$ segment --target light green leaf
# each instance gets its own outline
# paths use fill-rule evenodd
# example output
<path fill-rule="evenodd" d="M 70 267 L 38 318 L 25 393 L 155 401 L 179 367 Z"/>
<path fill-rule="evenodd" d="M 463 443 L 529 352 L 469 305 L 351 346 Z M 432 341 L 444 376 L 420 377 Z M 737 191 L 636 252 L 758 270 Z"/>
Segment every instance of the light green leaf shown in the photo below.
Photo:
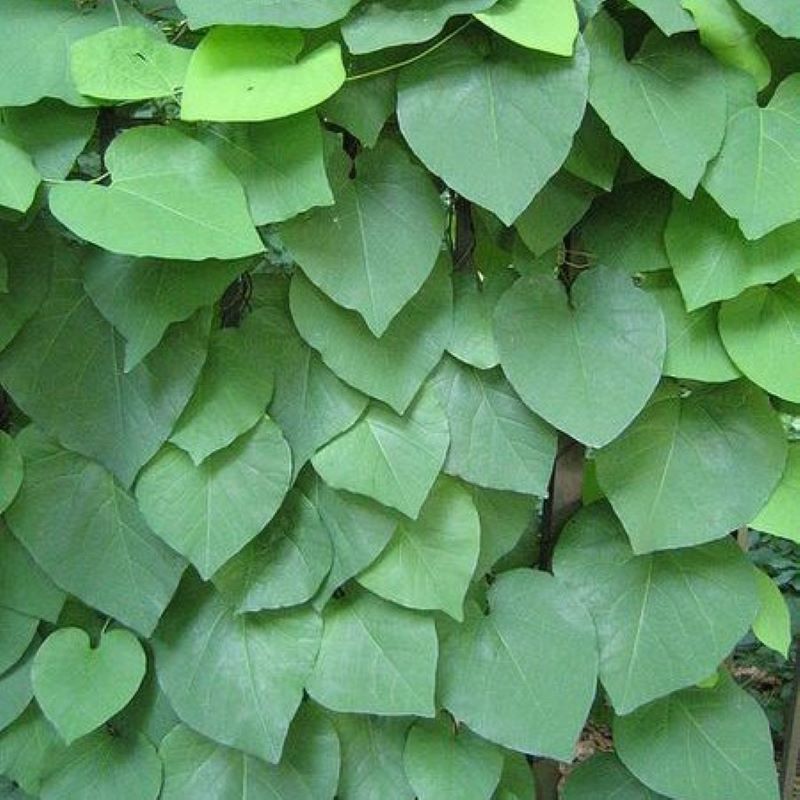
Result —
<path fill-rule="evenodd" d="M 783 37 L 800 38 L 800 19 L 796 13 L 796 9 L 791 4 L 787 4 L 781 0 L 739 0 L 739 4 L 748 12 L 771 28 Z"/>
<path fill-rule="evenodd" d="M 298 605 L 312 598 L 331 568 L 333 552 L 330 536 L 313 501 L 298 488 L 292 488 L 281 509 L 263 533 L 253 540 L 214 575 L 213 581 L 219 591 L 240 613 Z"/>
<path fill-rule="evenodd" d="M 434 716 L 434 688 L 438 647 L 434 622 L 431 616 L 402 608 L 361 590 L 355 590 L 343 598 L 329 602 L 324 611 L 324 630 L 318 658 L 305 688 L 314 700 L 333 711 L 395 715 Z"/>
<path fill-rule="evenodd" d="M 659 181 L 647 179 L 618 185 L 609 195 L 597 198 L 579 228 L 581 237 L 586 247 L 601 263 L 610 265 L 631 274 L 656 271 L 671 268 L 664 242 L 664 236 L 673 192 L 669 186 Z"/>
<path fill-rule="evenodd" d="M 306 607 L 275 612 L 235 615 L 210 585 L 192 578 L 185 581 L 153 639 L 159 683 L 179 717 L 198 732 L 220 743 L 273 763 L 279 762 L 289 726 L 301 702 L 303 685 L 311 669 L 319 647 L 322 624 L 316 613 Z"/>
<path fill-rule="evenodd" d="M 569 586 L 590 612 L 597 628 L 600 657 L 600 678 L 617 713 L 626 714 L 645 703 L 701 681 L 720 664 L 747 631 L 758 611 L 759 597 L 751 566 L 734 542 L 726 540 L 699 547 L 635 556 L 621 526 L 606 503 L 593 503 L 571 518 L 559 539 L 553 566 L 554 574 Z"/>
<path fill-rule="evenodd" d="M 315 206 L 325 206 L 333 203 L 333 196 L 324 170 L 322 140 L 319 123 L 314 113 L 304 113 L 285 119 L 247 125 L 231 125 L 213 124 L 199 128 L 196 136 L 221 159 L 240 180 L 247 196 L 251 214 L 256 225 L 283 221 Z"/>
<path fill-rule="evenodd" d="M 756 700 L 726 675 L 712 689 L 687 689 L 650 704 L 629 715 L 616 718 L 614 725 L 614 737 L 621 760 L 635 776 L 653 790 L 671 797 L 680 797 L 686 800 L 778 800 L 778 788 L 768 721 Z"/>
<path fill-rule="evenodd" d="M 70 64 L 72 77 L 78 90 L 81 94 L 101 99 L 130 101 L 173 96 L 182 85 L 192 54 L 191 50 L 167 44 L 155 29 L 123 26 L 104 30 L 91 36 L 80 39 L 72 44 Z"/>
<path fill-rule="evenodd" d="M 57 253 L 55 273 L 48 297 L 9 348 L 0 355 L 0 381 L 19 407 L 65 446 L 102 462 L 128 487 L 143 464 L 150 459 L 169 434 L 193 390 L 206 355 L 209 315 L 199 315 L 171 330 L 159 346 L 140 364 L 128 373 L 123 370 L 123 340 L 103 318 L 83 290 L 79 253 L 62 246 Z"/>
<path fill-rule="evenodd" d="M 559 281 L 551 277 L 537 276 L 521 279 L 503 296 L 495 311 L 495 331 L 505 374 L 526 405 L 557 428 L 585 443 L 597 447 L 604 445 L 620 434 L 641 410 L 658 383 L 666 349 L 665 323 L 655 300 L 636 287 L 626 274 L 600 265 L 582 274 L 567 293 Z"/>
<path fill-rule="evenodd" d="M 125 706 L 137 691 L 146 672 L 146 658 L 144 650 L 134 635 L 125 629 L 115 629 L 102 634 L 97 645 L 92 647 L 88 634 L 79 628 L 63 628 L 50 634 L 38 650 L 33 662 L 32 680 L 37 702 L 47 718 L 52 723 L 67 745 L 96 729 Z"/>
<path fill-rule="evenodd" d="M 273 377 L 269 352 L 260 337 L 260 329 L 256 326 L 248 326 L 246 321 L 238 328 L 224 328 L 212 332 L 207 359 L 194 394 L 178 420 L 170 440 L 189 454 L 196 465 L 212 454 L 233 443 L 235 439 L 251 429 L 262 419 L 273 389 Z"/>
<path fill-rule="evenodd" d="M 753 287 L 737 297 L 722 304 L 719 315 L 719 330 L 725 347 L 738 368 L 749 378 L 772 394 L 794 402 L 800 402 L 800 283 L 791 277 L 777 284 Z"/>
<path fill-rule="evenodd" d="M 102 466 L 79 455 L 62 449 L 34 428 L 28 428 L 17 437 L 25 465 L 25 477 L 19 495 L 6 513 L 6 521 L 17 539 L 25 546 L 37 563 L 60 588 L 145 635 L 150 634 L 174 592 L 185 564 L 150 531 L 131 497 Z"/>
<path fill-rule="evenodd" d="M 5 0 L 0 25 L 0 36 L 5 43 L 0 56 L 0 73 L 6 77 L 0 90 L 0 106 L 23 106 L 32 104 L 45 97 L 59 98 L 73 105 L 85 106 L 92 103 L 79 94 L 72 81 L 69 68 L 70 46 L 75 41 L 121 24 L 147 27 L 150 23 L 125 0 L 117 0 L 116 5 L 104 3 L 78 8 L 72 0 Z"/>
<path fill-rule="evenodd" d="M 444 411 L 430 392 L 423 392 L 402 417 L 378 403 L 372 403 L 363 417 L 350 429 L 319 451 L 312 460 L 315 469 L 330 486 L 368 496 L 415 519 L 444 463 L 449 443 L 448 425 Z"/>
<path fill-rule="evenodd" d="M 355 177 L 350 176 L 351 164 L 343 151 L 333 151 L 330 169 L 335 204 L 328 208 L 319 208 L 283 225 L 280 230 L 286 247 L 311 281 L 339 305 L 357 311 L 375 336 L 383 335 L 392 320 L 419 290 L 433 269 L 441 246 L 445 220 L 444 207 L 428 176 L 409 160 L 405 152 L 395 143 L 386 142 L 355 160 Z M 403 247 L 395 247 L 396 237 L 402 237 Z"/>
<path fill-rule="evenodd" d="M 90 249 L 83 263 L 83 281 L 85 289 L 95 306 L 126 340 L 125 348 L 124 369 L 126 373 L 134 369 L 161 341 L 169 325 L 187 319 L 199 308 L 213 304 L 223 293 L 225 289 L 246 267 L 246 262 L 205 260 L 200 262 L 153 259 L 143 259 L 111 253 L 98 249 Z"/>
<path fill-rule="evenodd" d="M 363 146 L 370 148 L 374 147 L 385 124 L 394 111 L 396 102 L 396 74 L 391 72 L 372 77 L 348 81 L 336 93 L 323 103 L 320 109 L 324 118 L 342 127 L 358 138 Z"/>
<path fill-rule="evenodd" d="M 758 104 L 755 82 L 738 71 L 728 79 L 735 82 L 730 90 L 728 123 L 722 148 L 709 169 L 703 185 L 730 217 L 734 216 L 747 239 L 759 239 L 779 227 L 800 219 L 800 144 L 795 134 L 800 121 L 800 75 L 791 75 L 778 86 L 767 105 L 762 107 Z"/>
<path fill-rule="evenodd" d="M 690 202 L 675 196 L 664 237 L 669 258 L 688 310 L 693 310 L 714 301 L 735 297 L 748 287 L 762 283 L 772 283 L 792 274 L 797 268 L 796 252 L 800 244 L 800 222 L 785 226 L 756 241 L 749 241 L 742 234 L 735 221 L 725 214 L 708 194 L 700 190 L 694 200 Z"/>
<path fill-rule="evenodd" d="M 344 17 L 357 0 L 326 0 L 323 4 L 316 0 L 260 0 L 256 4 L 250 0 L 227 0 L 223 6 L 216 0 L 177 0 L 177 4 L 181 10 L 189 19 L 190 26 L 195 29 L 217 24 L 231 25 L 235 24 L 309 28 L 323 27 Z"/>
<path fill-rule="evenodd" d="M 144 469 L 136 485 L 136 498 L 142 513 L 155 532 L 168 544 L 191 561 L 203 578 L 207 579 L 258 534 L 276 513 L 291 484 L 291 455 L 278 427 L 266 416 L 258 424 L 227 447 L 214 453 L 198 466 L 180 449 L 167 444 Z"/>
<path fill-rule="evenodd" d="M 409 732 L 404 753 L 404 763 L 409 782 L 414 789 L 419 800 L 439 800 L 443 798 L 460 798 L 464 800 L 489 800 L 500 779 L 503 766 L 503 754 L 501 749 L 479 738 L 464 727 L 455 732 L 449 718 L 441 717 L 437 720 L 421 720 L 415 723 Z"/>
<path fill-rule="evenodd" d="M 9 670 L 0 677 L 0 731 L 5 729 L 20 717 L 33 698 L 33 689 L 30 676 L 33 657 L 39 644 L 39 638 L 35 636 L 24 656 Z M 1 790 L 0 797 L 5 797 Z"/>
<path fill-rule="evenodd" d="M 591 106 L 587 106 L 581 125 L 576 134 L 568 158 L 562 167 L 570 173 L 606 191 L 610 191 L 613 186 L 623 150 L 619 142 L 613 137 L 605 124 Z"/>
<path fill-rule="evenodd" d="M 366 0 L 356 5 L 342 25 L 342 34 L 349 51 L 354 54 L 361 54 L 401 45 L 423 42 L 436 36 L 451 17 L 483 10 L 491 6 L 497 0 Z"/>
<path fill-rule="evenodd" d="M 41 177 L 33 164 L 30 156 L 21 148 L 15 144 L 4 139 L 0 139 L 0 205 L 17 211 L 24 212 L 31 206 L 41 179 Z"/>
<path fill-rule="evenodd" d="M 760 598 L 760 605 L 758 613 L 753 623 L 753 633 L 763 644 L 787 658 L 792 639 L 791 622 L 789 608 L 781 592 L 771 578 L 761 570 L 757 569 L 755 571 Z"/>
<path fill-rule="evenodd" d="M 692 17 L 682 6 L 681 0 L 631 0 L 631 4 L 637 7 L 649 16 L 667 37 L 677 33 L 695 30 L 695 24 Z"/>
<path fill-rule="evenodd" d="M 108 250 L 131 255 L 196 260 L 209 258 L 232 259 L 260 252 L 263 246 L 250 218 L 243 189 L 238 180 L 217 157 L 201 144 L 171 128 L 160 126 L 144 126 L 125 131 L 114 139 L 105 156 L 105 163 L 112 177 L 110 186 L 74 180 L 50 188 L 50 209 L 56 218 L 80 237 Z"/>
<path fill-rule="evenodd" d="M 506 225 L 514 221 L 566 159 L 574 134 L 579 126 L 586 105 L 588 60 L 585 48 L 579 44 L 574 58 L 565 59 L 526 50 L 497 40 L 489 53 L 479 40 L 452 40 L 424 59 L 402 70 L 398 80 L 398 117 L 403 134 L 418 157 L 458 193 L 494 212 Z"/>
<path fill-rule="evenodd" d="M 223 26 L 211 29 L 193 52 L 184 84 L 181 105 L 181 118 L 188 121 L 205 120 L 225 122 L 254 122 L 286 117 L 316 106 L 336 92 L 346 78 L 338 42 L 327 41 L 312 52 L 302 55 L 306 39 L 301 31 L 276 28 Z"/>
<path fill-rule="evenodd" d="M 11 503 L 19 490 L 23 477 L 23 464 L 22 459 L 14 439 L 5 432 L 0 430 L 0 512 L 4 511 Z"/>
<path fill-rule="evenodd" d="M 343 800 L 413 800 L 415 794 L 408 782 L 403 763 L 403 752 L 411 720 L 407 718 L 367 716 L 331 713 L 330 717 L 336 728 L 341 745 L 341 768 L 337 796 Z"/>
<path fill-rule="evenodd" d="M 573 0 L 500 0 L 486 11 L 475 15 L 481 22 L 511 41 L 528 48 L 564 56 L 572 56 L 578 31 L 578 16 Z"/>
<path fill-rule="evenodd" d="M 491 800 L 535 800 L 537 793 L 532 767 L 524 755 L 511 751 L 506 751 L 504 755 L 504 763 L 500 781 Z"/>
<path fill-rule="evenodd" d="M 712 388 L 700 388 L 683 397 L 667 394 L 654 401 L 620 437 L 596 455 L 598 481 L 624 525 L 635 553 L 671 548 L 684 547 L 718 539 L 751 520 L 764 505 L 781 476 L 786 459 L 787 445 L 783 429 L 766 396 L 756 387 L 742 380 Z"/>
<path fill-rule="evenodd" d="M 652 791 L 631 774 L 613 753 L 604 753 L 600 752 L 576 767 L 569 775 L 563 789 L 563 800 L 595 800 L 599 797 L 608 797 L 617 800 L 667 800 L 669 799 Z"/>
<path fill-rule="evenodd" d="M 123 797 L 127 800 L 157 800 L 161 784 L 161 764 L 156 751 L 152 744 L 141 734 L 133 734 L 130 738 L 112 735 L 109 731 L 101 730 L 78 741 L 62 752 L 54 760 L 42 784 L 41 795 L 42 800 L 118 800 Z"/>
<path fill-rule="evenodd" d="M 473 603 L 463 624 L 444 622 L 440 628 L 441 644 L 438 678 L 439 697 L 444 707 L 482 737 L 521 752 L 569 760 L 594 698 L 597 675 L 597 656 L 593 623 L 588 613 L 558 580 L 547 574 L 525 568 L 501 574 L 488 590 L 488 615 Z"/>
<path fill-rule="evenodd" d="M 590 87 L 590 102 L 615 136 L 645 169 L 668 182 L 687 197 L 692 197 L 710 159 L 718 152 L 724 134 L 726 110 L 724 83 L 712 57 L 686 37 L 671 39 L 656 31 L 649 32 L 637 54 L 630 62 L 625 59 L 622 28 L 609 16 L 601 11 L 587 26 L 585 37 L 591 54 Z M 689 15 L 674 1 L 676 8 L 690 20 Z"/>
<path fill-rule="evenodd" d="M 15 665 L 23 655 L 35 636 L 39 620 L 35 618 L 4 607 L 0 607 L 0 676 Z"/>
<path fill-rule="evenodd" d="M 750 523 L 751 528 L 800 543 L 800 443 L 790 443 L 784 472 L 780 481 L 767 502 Z"/>
<path fill-rule="evenodd" d="M 500 370 L 481 371 L 459 365 L 454 359 L 446 358 L 432 376 L 430 383 L 447 415 L 451 441 L 444 470 L 478 486 L 546 496 L 556 453 L 556 433 L 550 426 L 531 412 L 516 395 Z"/>
<path fill-rule="evenodd" d="M 415 521 L 401 521 L 388 545 L 375 562 L 358 575 L 357 581 L 377 595 L 407 607 L 425 610 L 441 610 L 458 620 L 462 620 L 464 598 L 474 572 L 479 552 L 481 531 L 479 516 L 468 491 L 454 480 L 442 477 L 434 487 Z"/>
<path fill-rule="evenodd" d="M 39 797 L 42 778 L 52 766 L 53 759 L 65 749 L 57 734 L 38 709 L 35 704 L 30 704 L 23 714 L 9 727 L 0 733 L 0 773 L 13 781 L 27 793 Z"/>
<path fill-rule="evenodd" d="M 376 338 L 358 315 L 334 303 L 299 272 L 292 279 L 290 302 L 293 319 L 302 337 L 319 352 L 324 362 L 342 379 L 361 391 L 388 404 L 399 413 L 404 413 L 429 374 L 441 359 L 452 331 L 452 285 L 443 260 L 418 292 L 392 320 L 380 338 Z"/>
<path fill-rule="evenodd" d="M 290 729 L 280 762 L 274 766 L 240 751 L 234 750 L 204 738 L 185 726 L 179 725 L 165 737 L 160 749 L 161 758 L 164 763 L 165 781 L 160 800 L 241 800 L 248 797 L 281 800 L 329 800 L 335 795 L 339 766 L 339 743 L 333 725 L 322 713 L 306 703 L 300 709 Z"/>

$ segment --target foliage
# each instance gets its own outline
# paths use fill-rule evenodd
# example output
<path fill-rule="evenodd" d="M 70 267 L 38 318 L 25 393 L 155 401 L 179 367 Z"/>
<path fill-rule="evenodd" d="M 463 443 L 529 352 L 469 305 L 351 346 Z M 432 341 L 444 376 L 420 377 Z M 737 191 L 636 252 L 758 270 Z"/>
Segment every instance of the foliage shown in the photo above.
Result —
<path fill-rule="evenodd" d="M 527 800 L 535 794 L 528 756 L 571 761 L 587 717 L 599 714 L 613 729 L 615 750 L 578 766 L 564 786 L 565 799 L 775 800 L 778 792 L 770 736 L 776 702 L 757 703 L 737 682 L 743 662 L 785 670 L 800 579 L 800 448 L 791 416 L 800 401 L 800 24 L 789 0 L 174 0 L 4 0 L 0 9 L 0 763 L 0 796 L 62 800 L 232 800 L 243 796 L 312 800 Z M 552 485 L 561 490 L 560 455 L 578 447 L 585 466 L 584 503 L 557 536 Z M 728 536 L 747 525 L 754 528 L 752 560 Z"/>

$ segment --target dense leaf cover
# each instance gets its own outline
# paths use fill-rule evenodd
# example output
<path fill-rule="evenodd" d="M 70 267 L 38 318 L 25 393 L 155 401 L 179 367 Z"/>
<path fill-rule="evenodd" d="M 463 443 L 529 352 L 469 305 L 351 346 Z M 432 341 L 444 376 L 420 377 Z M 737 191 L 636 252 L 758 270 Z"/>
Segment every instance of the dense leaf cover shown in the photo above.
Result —
<path fill-rule="evenodd" d="M 565 799 L 775 800 L 778 792 L 767 720 L 756 702 L 728 675 L 724 661 L 748 629 L 784 655 L 789 647 L 787 610 L 773 582 L 753 567 L 728 534 L 744 525 L 800 543 L 800 443 L 790 443 L 785 421 L 800 401 L 800 18 L 792 0 L 48 0 L 2 0 L 0 21 L 0 797 L 54 800 L 333 800 L 531 800 L 535 791 L 528 756 L 570 760 L 589 715 L 612 721 L 615 750 L 576 768 L 564 786 Z M 584 446 L 584 506 L 568 521 L 550 559 L 538 533 L 560 448 Z"/>

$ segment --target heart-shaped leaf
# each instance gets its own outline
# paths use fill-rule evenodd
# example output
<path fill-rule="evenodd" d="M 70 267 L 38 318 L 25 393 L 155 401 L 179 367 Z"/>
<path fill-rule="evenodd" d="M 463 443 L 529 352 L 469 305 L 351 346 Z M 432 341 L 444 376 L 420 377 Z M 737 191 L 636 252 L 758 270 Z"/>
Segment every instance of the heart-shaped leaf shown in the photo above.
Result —
<path fill-rule="evenodd" d="M 289 116 L 313 107 L 335 93 L 346 79 L 339 43 L 326 42 L 310 53 L 301 56 L 304 46 L 304 35 L 298 30 L 262 27 L 221 26 L 212 29 L 193 52 L 184 84 L 181 105 L 181 118 L 185 120 L 205 120 L 225 122 L 263 121 Z"/>
<path fill-rule="evenodd" d="M 32 668 L 32 680 L 37 702 L 47 717 L 67 744 L 89 733 L 101 725 L 125 706 L 137 691 L 146 672 L 146 658 L 142 646 L 131 632 L 120 629 L 104 632 L 96 647 L 92 647 L 88 633 L 76 628 L 63 628 L 51 634 L 37 651 Z"/>
<path fill-rule="evenodd" d="M 80 237 L 111 251 L 138 256 L 196 260 L 208 258 L 232 259 L 260 252 L 263 246 L 250 218 L 242 185 L 222 162 L 201 144 L 171 128 L 160 126 L 145 126 L 125 131 L 114 140 L 105 155 L 105 163 L 112 177 L 110 186 L 74 180 L 53 186 L 49 192 L 50 208 L 55 217 Z"/>
<path fill-rule="evenodd" d="M 550 277 L 521 278 L 502 298 L 495 311 L 495 330 L 504 371 L 524 402 L 534 411 L 556 427 L 588 445 L 600 447 L 618 436 L 642 409 L 658 383 L 666 349 L 666 336 L 663 316 L 655 301 L 640 289 L 622 272 L 599 266 L 581 275 L 572 286 L 568 296 L 561 283 Z"/>
<path fill-rule="evenodd" d="M 573 55 L 575 41 L 578 34 L 578 16 L 573 0 L 500 0 L 486 11 L 475 15 L 481 22 L 511 41 L 528 48 L 565 56 Z"/>

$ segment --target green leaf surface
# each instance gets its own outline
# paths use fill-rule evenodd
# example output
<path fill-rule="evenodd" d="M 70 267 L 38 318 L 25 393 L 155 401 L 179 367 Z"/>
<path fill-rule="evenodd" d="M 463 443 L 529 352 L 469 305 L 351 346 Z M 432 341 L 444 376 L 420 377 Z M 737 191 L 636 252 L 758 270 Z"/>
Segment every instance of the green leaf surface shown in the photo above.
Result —
<path fill-rule="evenodd" d="M 400 147 L 392 143 L 386 143 L 360 156 L 355 163 L 355 177 L 350 176 L 351 165 L 343 151 L 333 152 L 330 167 L 334 206 L 316 209 L 281 226 L 281 236 L 291 255 L 311 281 L 340 306 L 357 311 L 375 336 L 382 336 L 393 319 L 420 289 L 433 269 L 440 250 L 445 221 L 444 208 L 428 176 L 411 162 Z M 404 247 L 395 246 L 396 237 L 403 237 Z"/>
<path fill-rule="evenodd" d="M 649 32 L 636 56 L 630 61 L 625 60 L 622 28 L 604 12 L 591 19 L 586 31 L 586 42 L 591 54 L 590 87 L 589 101 L 615 136 L 645 169 L 666 181 L 687 197 L 692 196 L 709 162 L 718 152 L 725 130 L 726 108 L 724 83 L 710 56 L 688 38 L 668 38 L 658 31 Z M 675 0 L 676 9 L 691 19 Z"/>
<path fill-rule="evenodd" d="M 500 780 L 495 792 L 492 796 L 492 800 L 528 800 L 536 797 L 536 787 L 532 768 L 524 755 L 507 750 L 504 755 L 504 762 Z"/>
<path fill-rule="evenodd" d="M 33 657 L 39 644 L 38 637 L 34 637 L 27 651 L 17 663 L 0 677 L 0 731 L 4 730 L 22 715 L 28 705 L 33 698 L 33 688 L 31 682 L 31 668 Z M 4 797 L 1 791 L 0 797 Z"/>
<path fill-rule="evenodd" d="M 442 798 L 458 797 L 464 800 L 488 800 L 498 785 L 503 766 L 503 754 L 501 749 L 481 739 L 464 727 L 455 733 L 448 717 L 441 717 L 437 720 L 421 720 L 415 723 L 409 732 L 404 753 L 404 763 L 409 782 L 416 792 L 417 800 L 438 800 Z"/>
<path fill-rule="evenodd" d="M 484 12 L 475 15 L 479 20 L 497 33 L 515 43 L 531 49 L 563 56 L 572 56 L 578 31 L 578 16 L 573 0 L 500 0 Z"/>
<path fill-rule="evenodd" d="M 777 800 L 779 795 L 768 721 L 756 700 L 725 674 L 711 689 L 687 689 L 650 704 L 629 715 L 616 718 L 614 725 L 614 736 L 620 758 L 628 769 L 648 787 L 669 797 L 679 797 L 692 800 Z"/>
<path fill-rule="evenodd" d="M 230 259 L 254 254 L 264 249 L 250 217 L 243 188 L 238 180 L 216 156 L 201 144 L 171 128 L 149 125 L 125 131 L 114 139 L 105 156 L 105 162 L 113 180 L 108 186 L 82 181 L 71 181 L 53 186 L 49 194 L 51 213 L 79 237 L 113 252 L 139 256 L 196 260 L 209 258 Z"/>
<path fill-rule="evenodd" d="M 722 537 L 750 521 L 765 504 L 783 472 L 787 450 L 784 431 L 766 396 L 756 387 L 742 380 L 713 388 L 699 388 L 685 398 L 668 394 L 654 401 L 620 437 L 598 453 L 596 459 L 598 481 L 624 525 L 635 553 L 694 545 Z"/>
<path fill-rule="evenodd" d="M 231 0 L 222 5 L 216 0 L 177 0 L 177 4 L 182 12 L 186 15 L 192 28 L 202 28 L 217 24 L 232 25 L 236 24 L 247 25 L 312 28 L 323 27 L 344 17 L 356 0 L 328 0 L 324 3 L 314 0 Z"/>
<path fill-rule="evenodd" d="M 168 544 L 191 561 L 203 578 L 207 579 L 257 535 L 277 512 L 289 488 L 291 480 L 291 456 L 289 448 L 276 424 L 265 416 L 258 424 L 227 447 L 215 453 L 197 466 L 184 451 L 167 444 L 146 467 L 136 484 L 136 498 L 142 513 L 155 532 Z"/>
<path fill-rule="evenodd" d="M 612 190 L 622 154 L 622 146 L 611 134 L 608 128 L 591 106 L 587 106 L 581 125 L 576 134 L 568 157 L 563 166 L 565 170 L 579 178 L 606 191 Z"/>
<path fill-rule="evenodd" d="M 392 72 L 356 80 L 348 80 L 338 91 L 322 104 L 320 110 L 325 119 L 341 126 L 358 138 L 365 147 L 373 148 L 387 121 L 394 111 L 396 102 L 396 75 Z"/>
<path fill-rule="evenodd" d="M 160 749 L 165 774 L 161 800 L 239 800 L 248 797 L 282 800 L 329 800 L 335 795 L 339 765 L 339 743 L 333 726 L 322 713 L 305 703 L 300 709 L 290 729 L 280 762 L 274 765 L 262 761 L 246 753 L 223 746 L 199 735 L 186 726 L 179 725 L 166 736 Z"/>
<path fill-rule="evenodd" d="M 755 82 L 737 71 L 728 81 L 736 81 L 730 90 L 728 122 L 722 147 L 704 179 L 703 185 L 730 217 L 735 218 L 747 239 L 759 239 L 779 227 L 800 219 L 800 145 L 795 134 L 800 120 L 800 75 L 791 75 L 779 85 L 766 106 L 758 105 Z"/>
<path fill-rule="evenodd" d="M 184 568 L 183 560 L 166 547 L 149 529 L 132 498 L 102 466 L 79 455 L 63 449 L 36 429 L 28 428 L 17 438 L 25 463 L 25 477 L 19 494 L 5 516 L 10 529 L 39 565 L 60 588 L 145 635 L 150 634 L 174 592 Z"/>
<path fill-rule="evenodd" d="M 722 304 L 719 314 L 719 330 L 726 349 L 738 368 L 751 380 L 772 394 L 793 402 L 800 402 L 800 284 L 793 276 L 777 284 L 750 288 L 737 297 Z"/>
<path fill-rule="evenodd" d="M 38 650 L 33 662 L 32 680 L 37 702 L 47 718 L 54 726 L 67 745 L 96 729 L 125 706 L 136 692 L 144 677 L 146 669 L 146 658 L 144 650 L 134 635 L 125 629 L 115 629 L 104 633 L 95 647 L 91 646 L 90 638 L 86 632 L 77 628 L 64 628 L 51 633 Z"/>
<path fill-rule="evenodd" d="M 761 509 L 750 524 L 752 528 L 800 543 L 800 444 L 790 443 L 783 476 L 765 505 Z"/>
<path fill-rule="evenodd" d="M 444 411 L 430 391 L 424 391 L 402 417 L 378 403 L 372 403 L 365 414 L 353 427 L 320 450 L 311 460 L 315 469 L 330 486 L 370 497 L 415 519 L 444 463 L 449 443 L 448 423 Z"/>
<path fill-rule="evenodd" d="M 27 793 L 39 797 L 42 778 L 51 767 L 53 760 L 64 748 L 57 734 L 38 709 L 35 704 L 30 704 L 22 715 L 10 726 L 0 733 L 0 773 L 13 781 Z"/>
<path fill-rule="evenodd" d="M 497 214 L 506 225 L 516 219 L 566 159 L 573 137 L 580 124 L 586 103 L 588 60 L 586 51 L 580 43 L 573 58 L 565 59 L 495 41 L 489 54 L 479 38 L 473 41 L 457 39 L 447 43 L 426 58 L 402 70 L 398 80 L 398 116 L 402 133 L 422 162 L 460 194 Z"/>
<path fill-rule="evenodd" d="M 600 657 L 600 678 L 617 713 L 626 714 L 645 703 L 696 683 L 715 670 L 747 631 L 758 611 L 759 599 L 750 564 L 732 541 L 722 541 L 699 547 L 660 552 L 641 556 L 634 555 L 620 523 L 606 503 L 593 503 L 571 518 L 559 539 L 554 561 L 554 574 L 570 587 L 590 612 L 597 628 Z"/>
<path fill-rule="evenodd" d="M 10 505 L 20 488 L 23 477 L 23 464 L 21 455 L 13 438 L 3 431 L 0 431 L 0 512 L 4 511 Z"/>
<path fill-rule="evenodd" d="M 191 578 L 185 582 L 153 639 L 159 683 L 182 721 L 204 736 L 274 764 L 280 760 L 289 726 L 301 702 L 303 685 L 311 669 L 319 647 L 322 625 L 320 618 L 309 608 L 235 615 L 210 585 Z"/>
<path fill-rule="evenodd" d="M 400 414 L 405 412 L 429 374 L 439 362 L 450 339 L 452 327 L 452 287 L 444 261 L 439 264 L 420 290 L 391 321 L 381 336 L 376 338 L 358 314 L 333 302 L 298 271 L 291 280 L 290 303 L 293 320 L 304 340 L 319 352 L 325 364 L 339 377 L 360 391 L 386 403 Z"/>
<path fill-rule="evenodd" d="M 518 397 L 499 370 L 483 371 L 461 365 L 449 358 L 441 362 L 430 383 L 447 415 L 451 442 L 444 468 L 446 472 L 483 487 L 546 496 L 556 453 L 556 433 L 550 426 L 530 411 Z"/>
<path fill-rule="evenodd" d="M 782 37 L 800 38 L 800 22 L 794 8 L 779 0 L 740 0 L 739 4 L 746 11 L 770 27 Z"/>
<path fill-rule="evenodd" d="M 74 42 L 70 50 L 70 66 L 72 77 L 80 94 L 102 99 L 131 101 L 174 96 L 183 83 L 192 51 L 166 43 L 155 29 L 123 26 L 105 30 Z"/>
<path fill-rule="evenodd" d="M 15 665 L 23 655 L 35 636 L 39 620 L 35 618 L 4 607 L 0 607 L 0 676 Z"/>
<path fill-rule="evenodd" d="M 381 599 L 365 591 L 355 589 L 343 598 L 329 602 L 325 609 L 322 641 L 316 663 L 306 683 L 306 690 L 315 701 L 333 711 L 397 716 L 401 715 L 434 716 L 434 690 L 438 645 L 433 617 L 419 612 L 408 610 Z"/>
<path fill-rule="evenodd" d="M 286 117 L 316 106 L 336 92 L 346 79 L 338 42 L 327 41 L 311 52 L 301 55 L 306 41 L 302 31 L 263 27 L 221 26 L 212 28 L 193 52 L 186 75 L 181 102 L 181 119 L 190 121 L 205 120 L 224 122 L 256 122 Z"/>
<path fill-rule="evenodd" d="M 613 753 L 597 753 L 593 757 L 577 766 L 569 775 L 563 789 L 563 800 L 595 800 L 599 797 L 608 797 L 617 800 L 668 800 L 667 798 L 652 791 L 631 774 Z"/>
<path fill-rule="evenodd" d="M 669 36 L 683 32 L 695 30 L 695 24 L 692 17 L 682 6 L 681 0 L 631 0 L 631 4 L 647 14 L 663 33 Z"/>
<path fill-rule="evenodd" d="M 788 657 L 792 639 L 791 623 L 789 607 L 780 590 L 773 580 L 761 570 L 756 569 L 756 582 L 759 590 L 760 604 L 758 613 L 753 623 L 753 633 L 761 643 L 781 654 L 784 658 Z"/>
<path fill-rule="evenodd" d="M 0 205 L 23 213 L 31 206 L 41 179 L 40 175 L 33 164 L 30 156 L 21 148 L 15 144 L 4 139 L 0 139 Z"/>
<path fill-rule="evenodd" d="M 565 586 L 550 575 L 525 568 L 501 574 L 488 591 L 488 615 L 475 604 L 470 608 L 463 624 L 443 623 L 440 630 L 441 644 L 438 678 L 438 688 L 441 704 L 483 738 L 524 753 L 569 759 L 594 697 L 597 674 L 597 657 L 593 623 L 587 611 L 567 591 Z"/>
<path fill-rule="evenodd" d="M 655 388 L 660 376 L 666 347 L 666 336 L 663 316 L 655 301 L 635 286 L 629 277 L 621 271 L 599 266 L 578 277 L 568 295 L 559 281 L 551 277 L 537 276 L 521 279 L 504 295 L 495 312 L 495 331 L 505 374 L 526 405 L 557 428 L 585 443 L 597 447 L 608 443 L 623 431 L 643 407 Z"/>

